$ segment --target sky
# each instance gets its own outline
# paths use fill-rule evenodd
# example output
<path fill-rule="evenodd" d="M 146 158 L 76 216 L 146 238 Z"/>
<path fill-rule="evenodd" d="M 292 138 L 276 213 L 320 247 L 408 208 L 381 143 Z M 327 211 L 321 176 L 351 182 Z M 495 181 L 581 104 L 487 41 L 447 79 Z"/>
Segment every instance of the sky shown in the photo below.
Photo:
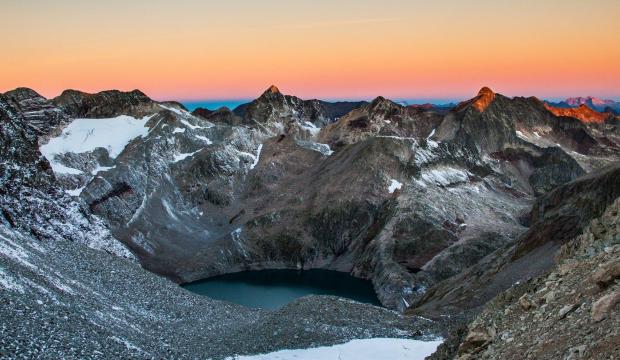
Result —
<path fill-rule="evenodd" d="M 522 95 L 555 98 L 590 95 L 616 99 L 620 98 L 620 1 L 616 0 L 425 0 L 260 0 L 219 0 L 133 0 L 81 1 L 0 0 L 0 31 L 3 39 L 0 60 L 0 92 L 23 86 L 32 88 L 48 98 L 68 88 L 91 92 L 109 89 L 130 90 L 138 88 L 157 100 L 249 99 L 257 96 L 273 83 L 284 92 L 306 98 L 339 99 L 368 99 L 380 95 L 395 99 L 470 99 L 483 85 L 509 96 Z"/>

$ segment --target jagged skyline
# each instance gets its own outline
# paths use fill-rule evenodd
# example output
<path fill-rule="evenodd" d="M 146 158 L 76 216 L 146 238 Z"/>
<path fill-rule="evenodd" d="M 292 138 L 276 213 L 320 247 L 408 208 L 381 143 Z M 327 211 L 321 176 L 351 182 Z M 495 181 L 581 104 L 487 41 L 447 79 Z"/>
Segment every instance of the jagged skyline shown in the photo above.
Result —
<path fill-rule="evenodd" d="M 469 2 L 441 1 L 434 2 L 390 0 L 379 3 L 368 1 L 299 1 L 294 3 L 276 0 L 251 3 L 234 0 L 223 3 L 183 0 L 173 3 L 158 1 L 110 2 L 93 4 L 70 0 L 48 3 L 27 0 L 2 4 L 0 30 L 6 34 L 0 66 L 0 92 L 21 86 L 34 88 L 46 97 L 54 97 L 67 87 L 92 92 L 115 88 L 122 90 L 140 89 L 157 99 L 197 100 L 254 98 L 269 84 L 274 82 L 287 92 L 306 98 L 339 99 L 366 99 L 381 95 L 394 99 L 467 99 L 483 85 L 510 96 L 523 95 L 555 99 L 587 95 L 618 100 L 617 85 L 620 80 L 620 49 L 613 45 L 618 41 L 619 26 L 614 16 L 620 9 L 618 1 L 598 0 L 589 2 L 548 0 L 514 3 L 479 0 Z"/>

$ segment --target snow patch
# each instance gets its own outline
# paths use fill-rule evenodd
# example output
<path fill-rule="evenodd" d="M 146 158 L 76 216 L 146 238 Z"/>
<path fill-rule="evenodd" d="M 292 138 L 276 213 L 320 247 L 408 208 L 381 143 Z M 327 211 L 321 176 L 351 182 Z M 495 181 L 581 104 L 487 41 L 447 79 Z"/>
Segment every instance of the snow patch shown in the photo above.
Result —
<path fill-rule="evenodd" d="M 168 110 L 179 115 L 183 115 L 185 113 L 182 110 L 174 107 L 161 104 L 159 104 L 160 107 L 164 109 Z"/>
<path fill-rule="evenodd" d="M 437 348 L 443 341 L 426 341 L 407 339 L 380 338 L 353 340 L 343 344 L 305 349 L 289 350 L 283 350 L 266 354 L 245 356 L 228 357 L 227 360 L 231 360 L 235 359 L 242 360 L 314 360 L 318 359 L 325 360 L 371 360 L 380 359 L 403 360 L 421 360 L 435 352 Z"/>
<path fill-rule="evenodd" d="M 130 342 L 126 340 L 120 338 L 116 336 L 111 336 L 109 338 L 119 343 L 124 345 L 127 349 L 139 352 L 145 354 L 147 354 L 144 350 L 136 346 Z"/>
<path fill-rule="evenodd" d="M 178 221 L 179 221 L 179 218 L 175 215 L 174 210 L 167 201 L 162 199 L 162 204 L 167 213 L 173 220 Z"/>
<path fill-rule="evenodd" d="M 514 132 L 517 134 L 515 135 L 521 139 L 529 142 L 530 141 L 529 137 L 528 137 L 522 132 L 518 130 Z"/>
<path fill-rule="evenodd" d="M 388 188 L 388 190 L 390 194 L 394 193 L 394 191 L 399 190 L 401 189 L 403 184 L 398 181 L 395 179 L 391 179 L 391 182 Z"/>
<path fill-rule="evenodd" d="M 100 172 L 103 171 L 107 171 L 112 169 L 116 167 L 114 166 L 109 167 L 105 166 L 98 166 L 98 167 L 94 169 L 91 173 L 92 175 L 96 175 Z"/>
<path fill-rule="evenodd" d="M 184 128 L 176 128 L 173 130 L 173 134 L 178 133 L 183 133 L 187 130 Z"/>
<path fill-rule="evenodd" d="M 135 222 L 140 214 L 142 213 L 145 208 L 148 198 L 147 194 L 145 193 L 142 200 L 141 204 L 132 216 L 127 225 L 129 225 Z"/>
<path fill-rule="evenodd" d="M 78 169 L 68 167 L 58 162 L 53 161 L 51 158 L 48 158 L 48 162 L 49 161 L 53 171 L 58 174 L 65 174 L 78 175 L 83 173 L 84 172 Z"/>
<path fill-rule="evenodd" d="M 258 163 L 259 162 L 260 156 L 262 150 L 263 144 L 260 144 L 257 149 L 257 153 L 255 157 L 254 158 L 254 162 L 250 165 L 250 169 L 254 169 Z"/>
<path fill-rule="evenodd" d="M 210 145 L 214 143 L 208 138 L 204 136 L 199 135 L 195 135 L 195 137 L 206 142 L 207 145 Z"/>
<path fill-rule="evenodd" d="M 182 123 L 189 128 L 193 130 L 198 129 L 205 129 L 210 127 L 212 126 L 200 126 L 191 124 L 190 122 L 184 119 L 180 119 L 181 124 Z"/>
<path fill-rule="evenodd" d="M 315 136 L 320 132 L 321 128 L 317 127 L 312 123 L 308 121 L 306 121 L 300 126 L 305 130 L 306 130 L 310 132 L 312 136 Z"/>
<path fill-rule="evenodd" d="M 107 149 L 110 157 L 115 158 L 119 155 L 130 141 L 138 137 L 145 136 L 148 132 L 146 125 L 151 116 L 140 119 L 125 115 L 122 115 L 114 118 L 96 119 L 76 119 L 68 125 L 60 136 L 53 138 L 46 144 L 40 147 L 40 151 L 52 164 L 52 168 L 56 171 L 54 163 L 54 156 L 58 154 L 69 153 L 82 153 L 91 151 L 101 147 Z"/>
<path fill-rule="evenodd" d="M 440 145 L 439 144 L 437 141 L 431 140 L 431 137 L 435 135 L 436 131 L 436 129 L 433 129 L 429 135 L 427 136 L 426 140 L 429 148 L 434 149 L 432 148 L 436 148 Z"/>
<path fill-rule="evenodd" d="M 315 144 L 322 149 L 318 151 L 328 156 L 332 155 L 334 152 L 330 147 L 328 144 L 318 143 Z"/>
<path fill-rule="evenodd" d="M 21 293 L 24 293 L 24 289 L 22 285 L 18 283 L 18 281 L 13 277 L 7 274 L 4 270 L 5 269 L 0 268 L 0 287 L 9 290 Z"/>
<path fill-rule="evenodd" d="M 454 168 L 446 167 L 440 167 L 438 168 L 428 169 L 423 171 L 421 175 L 421 179 L 424 183 L 429 184 L 434 184 L 442 186 L 446 186 L 452 184 L 467 181 L 469 177 L 469 173 L 463 170 Z"/>
<path fill-rule="evenodd" d="M 67 190 L 64 191 L 71 196 L 79 196 L 82 192 L 85 187 L 85 186 L 75 189 Z"/>
<path fill-rule="evenodd" d="M 173 163 L 175 163 L 183 160 L 194 155 L 199 152 L 200 152 L 200 149 L 196 151 L 191 153 L 182 153 L 174 156 L 174 158 Z"/>

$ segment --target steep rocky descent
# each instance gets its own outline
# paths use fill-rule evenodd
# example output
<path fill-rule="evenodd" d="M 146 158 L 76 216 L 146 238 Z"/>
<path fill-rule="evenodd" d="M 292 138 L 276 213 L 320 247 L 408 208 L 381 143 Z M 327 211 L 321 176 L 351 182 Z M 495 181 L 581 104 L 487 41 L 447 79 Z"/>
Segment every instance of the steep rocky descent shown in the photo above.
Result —
<path fill-rule="evenodd" d="M 25 232 L 42 241 L 55 241 L 59 239 L 67 239 L 78 243 L 82 243 L 97 249 L 102 249 L 127 258 L 134 258 L 132 254 L 112 236 L 102 220 L 93 216 L 80 204 L 66 194 L 55 178 L 48 162 L 37 149 L 37 136 L 43 136 L 40 131 L 43 127 L 36 128 L 30 124 L 31 118 L 26 118 L 20 109 L 14 106 L 14 97 L 8 98 L 4 95 L 0 95 L 0 178 L 0 223 L 5 226 Z M 38 103 L 49 110 L 47 103 L 39 100 L 39 95 L 33 92 L 22 92 L 30 94 L 35 98 L 32 102 L 22 97 L 22 103 Z M 29 107 L 25 114 L 30 114 L 33 109 Z M 52 116 L 49 121 L 56 121 L 58 117 Z M 50 112 L 56 114 L 55 110 Z"/>
<path fill-rule="evenodd" d="M 65 194 L 50 170 L 50 165 L 37 149 L 36 132 L 17 109 L 0 94 L 1 185 L 0 198 L 0 299 L 4 313 L 0 322 L 0 358 L 108 358 L 112 356 L 122 358 L 221 358 L 238 354 L 261 353 L 283 349 L 335 344 L 357 338 L 380 337 L 413 337 L 421 339 L 431 339 L 440 332 L 435 323 L 420 318 L 413 322 L 388 310 L 331 297 L 310 297 L 299 300 L 275 312 L 269 313 L 215 301 L 193 295 L 165 279 L 145 271 L 131 261 L 132 255 L 112 237 L 104 223 L 90 213 L 89 209 Z M 184 124 L 174 116 L 187 113 L 165 110 L 154 120 L 152 128 L 171 122 L 175 125 Z"/>
<path fill-rule="evenodd" d="M 514 286 L 491 301 L 469 326 L 463 342 L 458 348 L 458 359 L 584 359 L 609 359 L 619 355 L 620 331 L 620 200 L 616 199 L 601 216 L 593 219 L 580 235 L 570 240 L 558 251 L 557 264 L 550 273 Z"/>
<path fill-rule="evenodd" d="M 486 257 L 477 264 L 457 275 L 441 282 L 429 290 L 419 302 L 411 306 L 406 313 L 417 314 L 432 318 L 446 316 L 453 317 L 456 328 L 454 338 L 445 345 L 441 353 L 445 354 L 455 351 L 465 334 L 458 331 L 459 323 L 466 322 L 479 312 L 485 304 L 496 296 L 501 301 L 507 296 L 502 292 L 518 284 L 526 283 L 530 279 L 540 276 L 545 277 L 547 272 L 555 266 L 554 260 L 558 253 L 563 253 L 562 246 L 588 233 L 589 226 L 594 223 L 615 227 L 617 223 L 609 215 L 614 214 L 620 194 L 620 164 L 585 176 L 570 183 L 561 186 L 538 200 L 529 216 L 530 227 L 513 245 L 508 245 Z M 610 230 L 611 237 L 617 240 L 617 234 Z M 452 358 L 448 356 L 440 357 L 436 358 Z"/>

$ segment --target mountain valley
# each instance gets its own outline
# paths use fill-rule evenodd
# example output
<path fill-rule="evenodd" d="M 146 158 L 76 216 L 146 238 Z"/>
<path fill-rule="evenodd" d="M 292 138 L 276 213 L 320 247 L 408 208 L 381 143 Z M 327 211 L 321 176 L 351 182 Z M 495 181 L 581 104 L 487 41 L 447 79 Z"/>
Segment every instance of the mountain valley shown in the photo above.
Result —
<path fill-rule="evenodd" d="M 476 96 L 449 109 L 398 104 L 380 96 L 371 101 L 333 103 L 284 95 L 273 85 L 253 101 L 233 109 L 188 111 L 180 102 L 156 102 L 137 89 L 128 93 L 114 90 L 93 94 L 68 89 L 52 100 L 21 87 L 0 95 L 0 209 L 0 300 L 7 311 L 0 329 L 0 357 L 14 358 L 27 347 L 32 358 L 106 358 L 106 354 L 135 358 L 218 358 L 337 344 L 352 340 L 384 337 L 443 342 L 433 359 L 616 357 L 618 339 L 620 226 L 617 217 L 620 192 L 620 117 L 613 112 L 590 108 L 587 102 L 571 108 L 529 97 L 505 97 L 484 86 Z M 275 311 L 252 309 L 191 294 L 177 285 L 224 274 L 263 269 L 336 270 L 370 281 L 383 308 L 328 296 L 303 297 Z M 530 344 L 524 334 L 536 330 L 545 343 Z M 557 314 L 557 336 L 548 320 Z M 579 328 L 587 342 L 569 334 Z M 591 284 L 579 285 L 581 277 L 594 279 Z M 55 336 L 65 339 L 63 343 L 47 341 Z"/>

